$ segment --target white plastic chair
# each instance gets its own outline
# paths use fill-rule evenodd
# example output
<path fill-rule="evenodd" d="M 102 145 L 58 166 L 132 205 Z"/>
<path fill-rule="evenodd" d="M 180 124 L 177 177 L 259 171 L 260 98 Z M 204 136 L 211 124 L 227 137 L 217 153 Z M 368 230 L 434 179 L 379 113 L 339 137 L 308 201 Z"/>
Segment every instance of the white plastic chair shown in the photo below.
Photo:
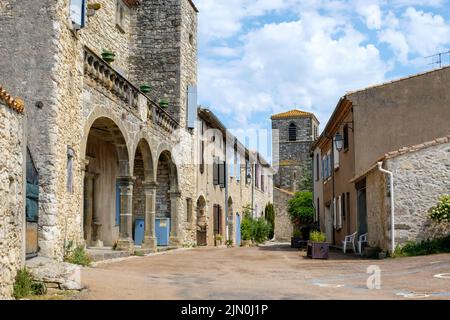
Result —
<path fill-rule="evenodd" d="M 358 241 L 358 252 L 360 256 L 362 253 L 362 245 L 363 243 L 367 243 L 368 241 L 367 236 L 368 238 L 368 234 L 366 233 L 361 235 L 360 234 Z"/>
<path fill-rule="evenodd" d="M 357 232 L 354 233 L 346 236 L 344 241 L 342 241 L 343 245 L 343 252 L 346 253 L 347 248 L 347 244 L 351 244 L 354 252 L 356 253 L 355 239 L 357 234 Z"/>

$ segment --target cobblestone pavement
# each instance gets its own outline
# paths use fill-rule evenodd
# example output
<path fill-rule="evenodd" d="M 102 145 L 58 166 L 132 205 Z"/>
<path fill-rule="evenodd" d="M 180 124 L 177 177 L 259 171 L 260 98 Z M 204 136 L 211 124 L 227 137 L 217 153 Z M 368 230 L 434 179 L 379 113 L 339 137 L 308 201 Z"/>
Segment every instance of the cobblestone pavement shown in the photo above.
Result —
<path fill-rule="evenodd" d="M 182 249 L 144 257 L 133 257 L 123 260 L 98 264 L 92 268 L 84 268 L 82 272 L 82 283 L 88 287 L 76 299 L 230 299 L 450 299 L 450 254 L 434 255 L 422 257 L 376 260 L 361 259 L 350 253 L 345 255 L 337 251 L 330 253 L 330 260 L 312 260 L 304 256 L 305 252 L 292 249 L 288 246 L 279 244 L 261 247 L 243 248 L 208 248 Z M 380 270 L 380 289 L 368 289 L 366 280 Z M 368 282 L 376 286 L 376 280 Z"/>

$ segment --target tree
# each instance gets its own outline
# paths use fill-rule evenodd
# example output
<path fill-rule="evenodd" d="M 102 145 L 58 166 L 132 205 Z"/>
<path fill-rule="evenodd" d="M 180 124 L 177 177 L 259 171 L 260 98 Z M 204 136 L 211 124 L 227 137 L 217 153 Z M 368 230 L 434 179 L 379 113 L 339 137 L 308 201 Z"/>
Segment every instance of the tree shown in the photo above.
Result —
<path fill-rule="evenodd" d="M 289 200 L 288 205 L 288 213 L 291 220 L 294 225 L 298 226 L 301 224 L 307 224 L 312 222 L 314 214 L 313 200 L 313 196 L 312 192 L 308 191 L 303 191 L 301 192 L 297 192 L 292 199 Z"/>
<path fill-rule="evenodd" d="M 266 206 L 265 209 L 265 218 L 267 222 L 268 222 L 270 226 L 269 235 L 268 234 L 269 239 L 272 239 L 274 235 L 275 219 L 275 215 L 274 208 L 273 204 L 269 202 Z"/>

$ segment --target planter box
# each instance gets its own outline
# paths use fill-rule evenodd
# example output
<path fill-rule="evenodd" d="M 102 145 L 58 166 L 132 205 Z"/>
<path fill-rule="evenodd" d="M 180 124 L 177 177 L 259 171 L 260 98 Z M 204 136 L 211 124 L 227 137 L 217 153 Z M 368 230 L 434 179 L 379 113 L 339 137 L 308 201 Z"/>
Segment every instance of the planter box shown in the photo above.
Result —
<path fill-rule="evenodd" d="M 329 243 L 325 242 L 315 242 L 309 241 L 307 247 L 307 256 L 313 259 L 328 259 L 329 249 Z"/>
<path fill-rule="evenodd" d="M 301 248 L 305 246 L 306 242 L 303 238 L 297 237 L 292 237 L 291 240 L 291 248 Z"/>

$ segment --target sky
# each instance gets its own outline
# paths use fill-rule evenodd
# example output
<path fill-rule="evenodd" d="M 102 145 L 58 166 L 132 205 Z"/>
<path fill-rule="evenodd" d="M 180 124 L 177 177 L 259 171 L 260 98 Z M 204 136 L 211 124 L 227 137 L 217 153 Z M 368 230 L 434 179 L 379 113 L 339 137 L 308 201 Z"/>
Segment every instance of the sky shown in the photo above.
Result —
<path fill-rule="evenodd" d="M 193 0 L 199 10 L 199 104 L 211 109 L 231 131 L 243 141 L 250 140 L 249 147 L 256 148 L 270 161 L 270 148 L 244 137 L 259 134 L 270 143 L 271 115 L 295 108 L 314 113 L 320 121 L 322 130 L 340 98 L 347 92 L 435 68 L 434 59 L 427 56 L 450 50 L 450 0 L 247 0 Z M 450 64 L 450 54 L 443 57 L 443 64 Z M 267 140 L 264 132 L 270 133 Z"/>

